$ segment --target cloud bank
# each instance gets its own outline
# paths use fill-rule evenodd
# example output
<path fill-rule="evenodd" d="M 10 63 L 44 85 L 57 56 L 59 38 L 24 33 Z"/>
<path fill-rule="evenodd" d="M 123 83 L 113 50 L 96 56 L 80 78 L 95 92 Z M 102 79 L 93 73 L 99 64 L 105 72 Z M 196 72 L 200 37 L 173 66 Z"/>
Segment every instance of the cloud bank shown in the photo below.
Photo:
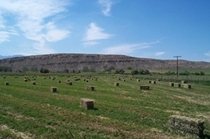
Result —
<path fill-rule="evenodd" d="M 36 53 L 47 53 L 53 51 L 51 50 L 48 51 L 46 46 L 48 42 L 56 42 L 64 39 L 67 38 L 70 33 L 71 32 L 66 29 L 59 29 L 52 20 L 52 18 L 59 14 L 67 10 L 66 9 L 65 7 L 70 4 L 65 0 L 59 1 L 61 0 L 8 0 L 6 1 L 1 1 L 0 4 L 0 8 L 3 12 L 1 14 L 8 14 L 8 13 L 12 15 L 12 17 L 16 22 L 14 26 L 16 26 L 23 32 L 25 37 L 30 40 L 35 41 L 34 49 L 36 50 Z M 2 33 L 5 37 L 0 39 L 3 41 L 3 39 L 7 42 L 10 34 L 10 33 L 6 32 L 8 33 Z M 0 22 L 0 27 L 5 27 L 4 23 Z M 0 19 L 3 18 L 3 17 L 4 16 L 0 15 Z"/>
<path fill-rule="evenodd" d="M 110 34 L 104 33 L 104 29 L 101 28 L 94 23 L 90 23 L 89 27 L 86 32 L 84 36 L 84 40 L 83 38 L 84 42 L 85 40 L 84 45 L 93 45 L 98 44 L 98 41 L 101 40 L 110 38 L 112 35 Z"/>
<path fill-rule="evenodd" d="M 114 3 L 113 0 L 98 0 L 98 3 L 101 5 L 102 9 L 102 13 L 106 16 L 110 16 L 110 12 L 112 7 Z"/>
<path fill-rule="evenodd" d="M 102 53 L 107 54 L 130 54 L 136 51 L 137 50 L 144 49 L 152 47 L 152 45 L 158 43 L 158 41 L 156 42 L 142 43 L 126 44 L 115 46 L 107 48 L 104 49 Z"/>

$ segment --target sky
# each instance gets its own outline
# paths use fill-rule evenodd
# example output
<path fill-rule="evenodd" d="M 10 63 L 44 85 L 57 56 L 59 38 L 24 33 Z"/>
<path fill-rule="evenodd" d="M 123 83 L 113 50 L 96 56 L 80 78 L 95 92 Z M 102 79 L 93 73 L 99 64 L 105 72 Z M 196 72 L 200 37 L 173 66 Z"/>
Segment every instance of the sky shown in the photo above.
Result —
<path fill-rule="evenodd" d="M 0 55 L 6 56 L 11 55 L 36 55 L 45 54 L 68 53 L 95 54 L 116 54 L 125 55 L 142 58 L 167 59 L 177 59 L 173 56 L 181 56 L 181 59 L 193 61 L 205 61 L 210 62 L 210 0 L 0 0 Z"/>

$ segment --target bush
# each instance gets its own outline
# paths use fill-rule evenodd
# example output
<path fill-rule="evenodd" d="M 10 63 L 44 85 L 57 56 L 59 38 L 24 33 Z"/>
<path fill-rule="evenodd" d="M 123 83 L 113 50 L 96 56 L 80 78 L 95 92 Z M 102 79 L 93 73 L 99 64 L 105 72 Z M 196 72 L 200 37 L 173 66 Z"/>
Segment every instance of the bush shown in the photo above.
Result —
<path fill-rule="evenodd" d="M 49 73 L 49 69 L 43 68 L 41 68 L 40 71 L 40 73 Z"/>

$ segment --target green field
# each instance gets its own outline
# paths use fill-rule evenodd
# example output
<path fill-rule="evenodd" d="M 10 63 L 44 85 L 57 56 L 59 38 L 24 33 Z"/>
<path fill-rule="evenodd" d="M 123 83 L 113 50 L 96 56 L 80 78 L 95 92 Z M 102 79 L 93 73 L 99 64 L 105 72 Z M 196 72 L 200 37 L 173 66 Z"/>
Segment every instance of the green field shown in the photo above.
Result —
<path fill-rule="evenodd" d="M 108 75 L 110 74 L 102 75 L 97 74 L 87 75 L 74 74 L 69 76 L 67 75 L 58 76 L 60 75 L 43 76 L 39 75 L 32 77 L 32 75 L 27 75 L 31 81 L 25 82 L 23 78 L 27 76 L 5 75 L 0 76 L 0 138 L 21 138 L 39 138 L 56 139 L 60 138 L 91 139 L 137 139 L 141 138 L 152 139 L 169 139 L 185 138 L 184 135 L 169 131 L 167 123 L 170 115 L 179 115 L 206 120 L 204 133 L 210 136 L 210 85 L 208 81 L 200 81 L 202 78 L 197 82 L 193 80 L 188 82 L 192 85 L 191 89 L 180 88 L 174 87 L 170 87 L 167 77 L 155 84 L 148 84 L 149 76 L 136 76 Z M 95 100 L 94 109 L 88 110 L 80 107 L 80 98 L 89 98 Z M 139 89 L 140 85 L 150 85 L 150 90 L 143 91 Z M 96 89 L 93 91 L 85 91 L 86 86 L 92 86 Z M 51 86 L 57 87 L 58 92 L 51 92 Z M 72 81 L 73 85 L 67 85 L 66 80 Z M 115 81 L 119 83 L 119 86 L 114 86 Z M 160 78 L 160 76 L 153 76 L 150 78 Z M 75 77 L 79 78 L 79 81 L 74 81 Z M 32 85 L 33 80 L 37 85 Z M 52 76 L 56 78 L 52 81 Z M 83 80 L 88 78 L 88 82 Z M 141 82 L 136 82 L 138 78 Z M 5 85 L 6 81 L 10 85 Z M 61 83 L 57 83 L 60 79 Z"/>

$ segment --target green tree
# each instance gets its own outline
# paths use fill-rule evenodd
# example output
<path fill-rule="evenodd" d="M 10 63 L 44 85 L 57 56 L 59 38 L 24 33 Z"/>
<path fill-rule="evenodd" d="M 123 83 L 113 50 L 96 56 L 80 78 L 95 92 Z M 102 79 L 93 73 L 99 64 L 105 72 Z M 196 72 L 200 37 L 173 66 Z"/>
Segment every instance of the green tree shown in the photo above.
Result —
<path fill-rule="evenodd" d="M 40 71 L 40 73 L 49 73 L 49 69 L 45 68 L 41 68 Z"/>
<path fill-rule="evenodd" d="M 132 70 L 131 73 L 133 75 L 139 74 L 139 71 L 137 70 Z"/>

